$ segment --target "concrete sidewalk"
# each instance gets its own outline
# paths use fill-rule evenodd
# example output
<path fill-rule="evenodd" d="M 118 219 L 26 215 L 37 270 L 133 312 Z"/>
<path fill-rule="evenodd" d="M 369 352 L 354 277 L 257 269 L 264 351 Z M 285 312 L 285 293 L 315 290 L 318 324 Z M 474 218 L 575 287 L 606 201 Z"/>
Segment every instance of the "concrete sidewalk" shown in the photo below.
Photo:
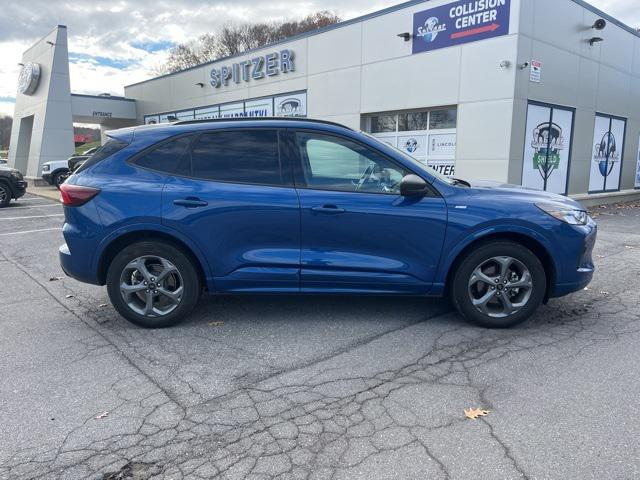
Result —
<path fill-rule="evenodd" d="M 48 185 L 44 186 L 36 186 L 30 181 L 26 193 L 60 202 L 60 193 L 56 187 Z"/>

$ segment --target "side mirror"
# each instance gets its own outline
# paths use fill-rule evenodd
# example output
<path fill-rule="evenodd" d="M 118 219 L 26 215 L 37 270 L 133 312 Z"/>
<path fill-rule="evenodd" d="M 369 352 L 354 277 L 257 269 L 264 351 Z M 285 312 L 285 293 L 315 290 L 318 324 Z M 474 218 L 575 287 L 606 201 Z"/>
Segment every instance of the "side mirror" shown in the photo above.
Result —
<path fill-rule="evenodd" d="M 429 192 L 428 183 L 418 176 L 413 174 L 409 174 L 404 177 L 401 182 L 400 187 L 400 192 L 402 196 L 408 197 L 423 196 Z"/>

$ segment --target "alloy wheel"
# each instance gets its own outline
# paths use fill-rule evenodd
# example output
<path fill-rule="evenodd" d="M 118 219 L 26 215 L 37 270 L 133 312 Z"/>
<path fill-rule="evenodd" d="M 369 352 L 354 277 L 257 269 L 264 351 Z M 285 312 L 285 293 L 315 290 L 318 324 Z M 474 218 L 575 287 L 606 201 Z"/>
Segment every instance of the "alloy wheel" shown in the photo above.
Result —
<path fill-rule="evenodd" d="M 164 258 L 157 256 L 141 256 L 128 263 L 123 269 L 120 280 L 120 292 L 123 299 L 132 311 L 147 317 L 161 317 L 169 314 L 175 310 L 181 303 L 184 291 L 184 282 L 180 272 L 176 266 Z"/>
<path fill-rule="evenodd" d="M 481 313 L 493 318 L 501 318 L 508 317 L 517 313 L 526 305 L 531 297 L 533 289 L 533 283 L 532 276 L 529 270 L 521 261 L 509 256 L 491 257 L 484 261 L 474 269 L 468 284 L 468 293 L 473 306 Z"/>
<path fill-rule="evenodd" d="M 0 184 L 0 205 L 4 204 L 7 200 L 9 193 L 6 187 Z"/>

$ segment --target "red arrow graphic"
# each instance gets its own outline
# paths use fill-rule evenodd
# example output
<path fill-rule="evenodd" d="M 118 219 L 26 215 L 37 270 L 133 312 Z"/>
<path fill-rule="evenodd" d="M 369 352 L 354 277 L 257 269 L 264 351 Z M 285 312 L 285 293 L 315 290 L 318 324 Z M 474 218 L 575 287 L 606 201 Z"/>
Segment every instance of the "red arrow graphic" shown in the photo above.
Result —
<path fill-rule="evenodd" d="M 489 25 L 459 32 L 454 33 L 449 37 L 452 39 L 462 38 L 486 32 L 493 31 L 497 30 L 501 25 L 495 23 L 490 25 Z"/>

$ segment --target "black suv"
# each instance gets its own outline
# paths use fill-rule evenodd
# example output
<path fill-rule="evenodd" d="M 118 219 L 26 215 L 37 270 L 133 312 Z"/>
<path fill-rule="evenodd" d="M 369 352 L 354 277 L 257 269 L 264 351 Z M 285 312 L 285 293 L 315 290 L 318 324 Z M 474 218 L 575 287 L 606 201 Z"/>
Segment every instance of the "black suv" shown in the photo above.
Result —
<path fill-rule="evenodd" d="M 1 166 L 0 167 L 0 208 L 8 205 L 12 199 L 17 199 L 21 197 L 26 193 L 27 183 L 23 178 L 23 176 L 18 170 Z"/>

